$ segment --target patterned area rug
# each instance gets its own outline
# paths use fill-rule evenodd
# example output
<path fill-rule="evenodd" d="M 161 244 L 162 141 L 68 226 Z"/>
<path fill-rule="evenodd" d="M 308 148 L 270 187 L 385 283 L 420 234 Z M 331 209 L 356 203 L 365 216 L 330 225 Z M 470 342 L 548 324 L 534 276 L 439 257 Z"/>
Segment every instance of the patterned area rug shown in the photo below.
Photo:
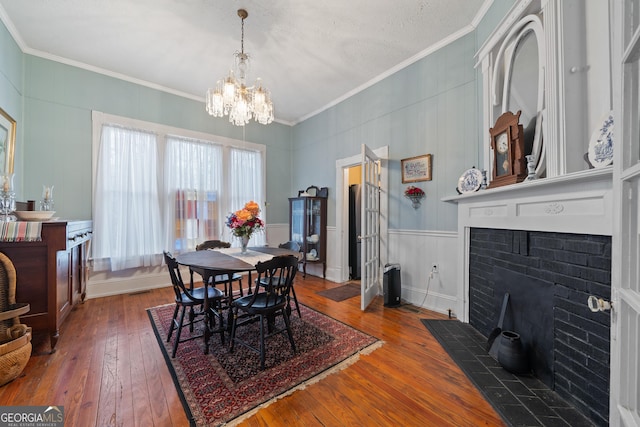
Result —
<path fill-rule="evenodd" d="M 194 426 L 234 425 L 276 400 L 355 362 L 360 354 L 371 352 L 383 344 L 379 340 L 301 304 L 302 319 L 295 314 L 291 316 L 292 326 L 297 353 L 293 355 L 285 333 L 267 339 L 266 369 L 262 372 L 259 368 L 259 355 L 243 346 L 236 345 L 233 353 L 228 353 L 228 347 L 221 345 L 219 333 L 211 337 L 209 355 L 203 353 L 204 344 L 201 339 L 180 343 L 175 359 L 170 358 L 172 343 L 166 343 L 168 329 L 175 305 L 171 304 L 147 309 L 149 317 L 181 398 L 186 414 Z M 239 336 L 258 345 L 258 324 L 254 324 L 237 329 Z M 183 331 L 183 338 L 189 333 L 186 327 Z"/>
<path fill-rule="evenodd" d="M 317 294 L 338 302 L 357 296 L 360 296 L 361 292 L 361 286 L 359 281 L 357 282 L 348 282 L 347 284 L 317 292 Z"/>

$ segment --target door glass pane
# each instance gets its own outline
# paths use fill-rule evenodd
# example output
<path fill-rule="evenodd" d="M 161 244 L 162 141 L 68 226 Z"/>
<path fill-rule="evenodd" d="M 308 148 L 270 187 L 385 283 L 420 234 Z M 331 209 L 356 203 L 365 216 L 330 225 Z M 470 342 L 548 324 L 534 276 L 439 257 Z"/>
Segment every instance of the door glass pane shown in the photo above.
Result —
<path fill-rule="evenodd" d="M 636 30 L 638 30 L 640 22 L 640 0 L 626 0 L 624 3 L 624 9 L 623 16 L 625 20 L 624 25 L 624 45 L 627 46 Z"/>
<path fill-rule="evenodd" d="M 638 58 L 624 64 L 624 88 L 623 92 L 625 117 L 624 118 L 624 132 L 627 136 L 630 143 L 625 151 L 623 158 L 624 165 L 627 169 L 640 161 L 640 64 Z M 640 50 L 640 46 L 636 49 Z"/>
<path fill-rule="evenodd" d="M 640 342 L 635 335 L 640 325 L 638 314 L 624 299 L 621 302 L 621 329 L 623 333 L 621 341 L 621 346 L 620 361 L 622 365 L 621 370 L 623 374 L 620 378 L 621 382 L 620 405 L 633 413 L 637 411 L 640 407 L 640 395 L 634 384 L 640 383 L 640 371 L 638 368 L 638 360 L 640 348 L 638 348 Z"/>

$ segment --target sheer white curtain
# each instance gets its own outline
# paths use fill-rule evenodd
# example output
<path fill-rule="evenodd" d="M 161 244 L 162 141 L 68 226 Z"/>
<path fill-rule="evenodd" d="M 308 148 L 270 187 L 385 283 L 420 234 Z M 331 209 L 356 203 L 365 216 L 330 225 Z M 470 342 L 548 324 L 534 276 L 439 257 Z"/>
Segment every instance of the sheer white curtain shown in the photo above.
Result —
<path fill-rule="evenodd" d="M 95 270 L 119 270 L 136 267 L 158 265 L 162 263 L 163 240 L 158 188 L 158 178 L 157 163 L 158 155 L 157 136 L 153 133 L 111 125 L 102 125 L 96 175 L 96 182 L 94 202 L 94 225 L 93 254 Z"/>
<path fill-rule="evenodd" d="M 232 212 L 242 208 L 247 202 L 252 200 L 258 203 L 262 208 L 264 205 L 263 153 L 261 151 L 249 150 L 235 147 L 230 149 L 229 158 L 229 182 L 228 201 Z M 252 234 L 249 245 L 260 246 L 266 244 L 266 237 L 264 232 Z M 264 212 L 261 211 L 260 218 L 265 221 Z M 234 246 L 239 246 L 239 242 L 234 242 Z M 232 236 L 227 229 L 226 231 L 228 236 Z"/>
<path fill-rule="evenodd" d="M 197 244 L 209 239 L 221 239 L 224 222 L 221 203 L 223 167 L 223 150 L 221 146 L 206 141 L 176 136 L 167 136 L 164 171 L 165 175 L 165 212 L 167 216 L 165 222 L 166 247 L 178 252 L 193 250 Z"/>

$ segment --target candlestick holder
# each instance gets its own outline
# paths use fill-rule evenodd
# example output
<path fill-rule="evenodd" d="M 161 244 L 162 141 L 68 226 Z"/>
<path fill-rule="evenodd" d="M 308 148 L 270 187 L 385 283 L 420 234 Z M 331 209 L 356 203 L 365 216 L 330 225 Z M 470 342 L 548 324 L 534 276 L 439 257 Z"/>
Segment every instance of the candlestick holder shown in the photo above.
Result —
<path fill-rule="evenodd" d="M 8 175 L 4 175 L 2 181 L 2 186 L 0 190 L 0 221 L 7 222 L 11 221 L 15 221 L 18 219 L 12 213 L 14 212 L 16 207 L 15 196 L 15 192 L 12 190 L 13 186 L 13 174 Z"/>
<path fill-rule="evenodd" d="M 536 178 L 535 167 L 536 169 L 536 156 L 534 155 L 527 155 L 525 157 L 527 161 L 527 165 L 528 175 L 525 180 L 528 181 L 535 180 Z"/>
<path fill-rule="evenodd" d="M 17 220 L 16 216 L 12 214 L 15 210 L 16 206 L 15 199 L 15 194 L 12 190 L 7 192 L 3 190 L 0 193 L 0 221 L 4 222 L 15 221 Z"/>
<path fill-rule="evenodd" d="M 42 199 L 40 202 L 40 211 L 54 211 L 53 190 L 54 186 L 47 186 L 43 185 Z"/>

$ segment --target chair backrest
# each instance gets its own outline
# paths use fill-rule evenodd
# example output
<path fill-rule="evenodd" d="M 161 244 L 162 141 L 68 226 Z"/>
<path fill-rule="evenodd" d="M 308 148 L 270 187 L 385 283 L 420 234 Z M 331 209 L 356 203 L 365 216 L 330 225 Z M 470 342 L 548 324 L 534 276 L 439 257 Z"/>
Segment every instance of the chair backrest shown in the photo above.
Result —
<path fill-rule="evenodd" d="M 281 306 L 287 302 L 293 281 L 297 272 L 298 262 L 297 256 L 289 255 L 277 256 L 266 262 L 258 262 L 256 265 L 256 270 L 258 274 L 256 281 L 265 290 L 258 292 L 254 292 L 249 307 L 262 294 L 262 298 L 266 298 L 266 307 L 274 307 Z"/>
<path fill-rule="evenodd" d="M 292 250 L 293 251 L 300 252 L 301 248 L 299 243 L 294 241 L 289 241 L 279 245 L 279 248 Z"/>
<path fill-rule="evenodd" d="M 171 253 L 164 251 L 164 259 L 169 271 L 174 292 L 176 297 L 176 301 L 184 301 L 183 295 L 185 296 L 191 301 L 199 301 L 199 299 L 193 297 L 191 293 L 184 284 L 178 263 Z"/>
<path fill-rule="evenodd" d="M 231 243 L 219 240 L 208 240 L 203 242 L 196 246 L 196 251 L 211 249 L 227 248 L 231 248 Z"/>

